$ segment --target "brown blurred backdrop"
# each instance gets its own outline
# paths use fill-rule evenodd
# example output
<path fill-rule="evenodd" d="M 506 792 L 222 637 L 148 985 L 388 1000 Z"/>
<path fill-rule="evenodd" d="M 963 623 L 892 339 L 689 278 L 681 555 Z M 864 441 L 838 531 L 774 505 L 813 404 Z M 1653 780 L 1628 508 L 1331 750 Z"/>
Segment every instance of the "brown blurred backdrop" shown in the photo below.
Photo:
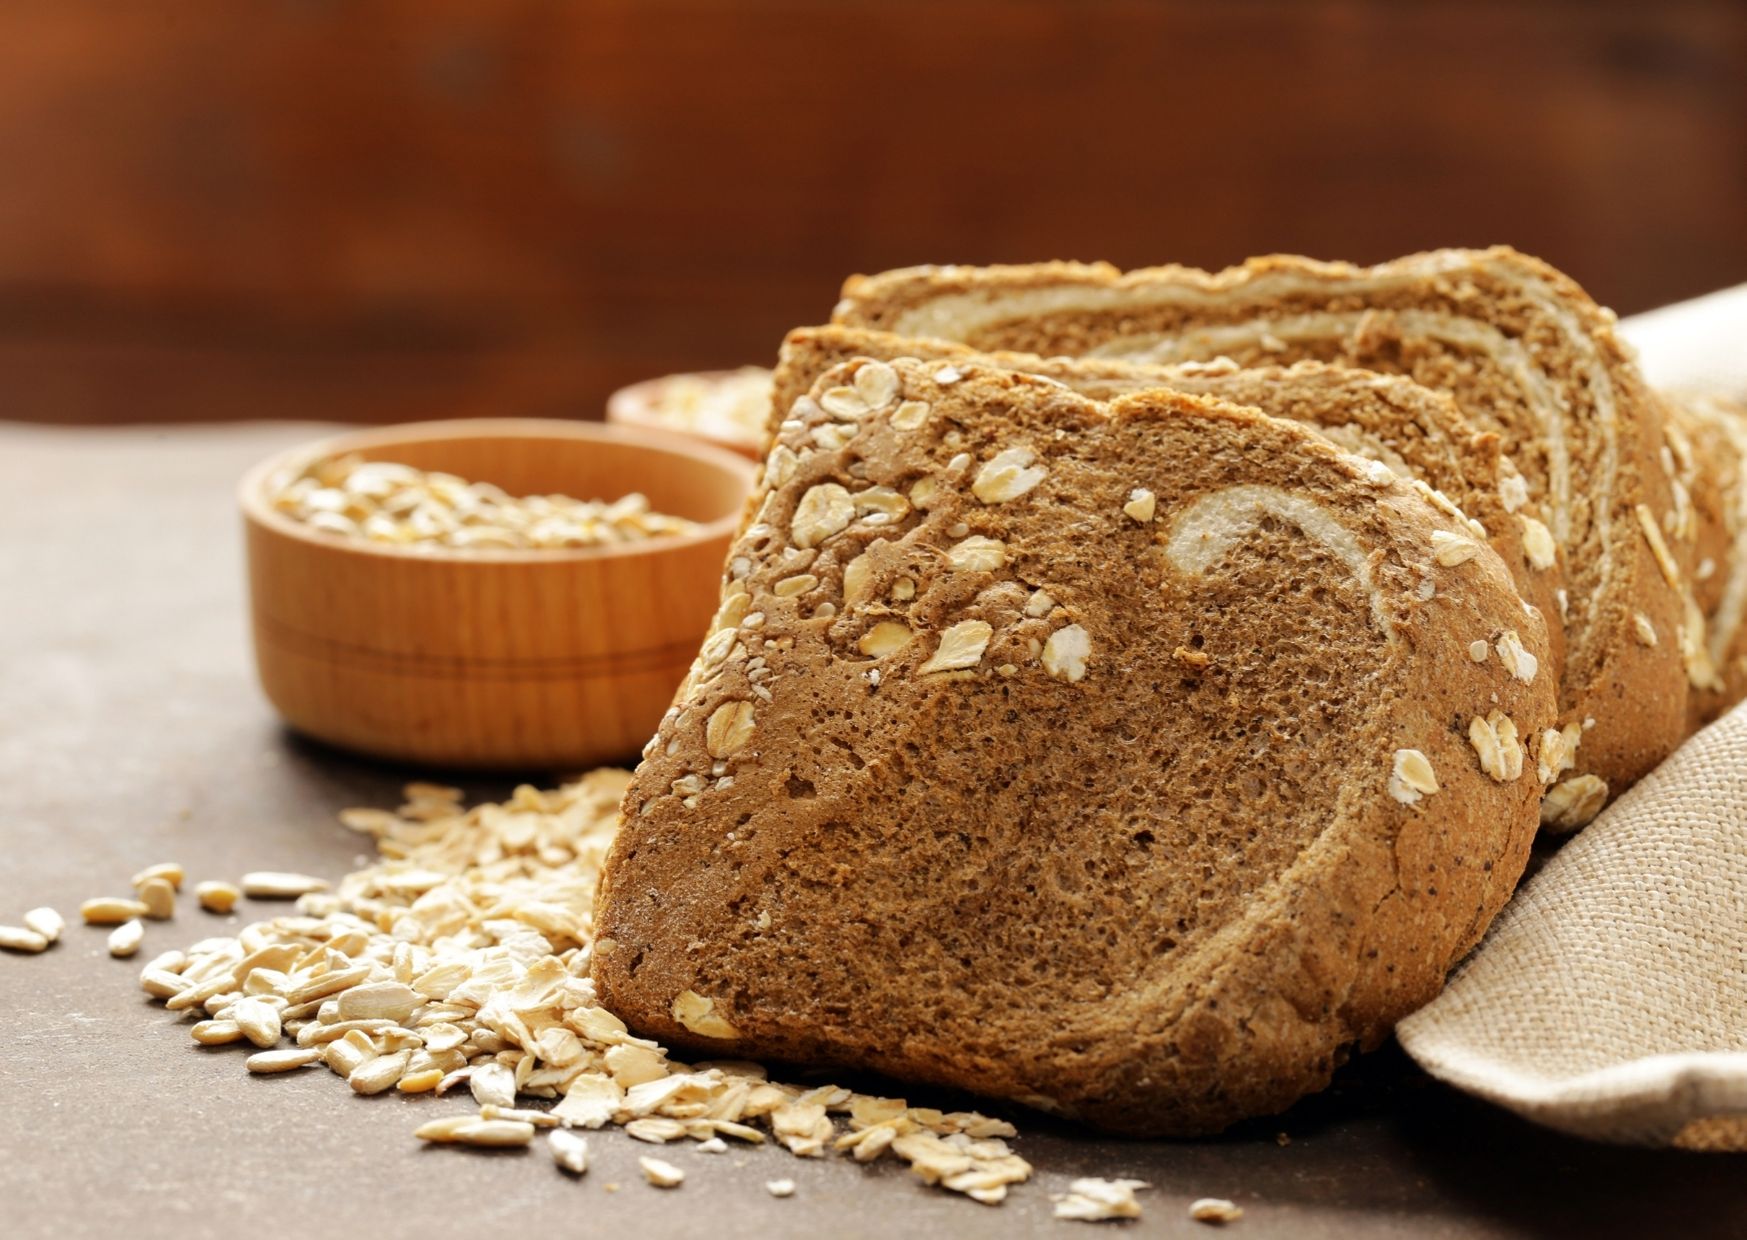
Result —
<path fill-rule="evenodd" d="M 610 388 L 658 372 L 769 360 L 785 328 L 826 318 L 844 273 L 918 262 L 1106 258 L 1126 266 L 1171 259 L 1218 266 L 1266 250 L 1371 260 L 1429 246 L 1507 241 L 1554 261 L 1624 313 L 1747 279 L 1747 5 L 1740 0 L 1226 0 L 478 0 L 174 0 L 9 0 L 0 16 L 0 417 L 76 422 L 284 417 L 383 420 L 474 414 L 596 415 Z"/>

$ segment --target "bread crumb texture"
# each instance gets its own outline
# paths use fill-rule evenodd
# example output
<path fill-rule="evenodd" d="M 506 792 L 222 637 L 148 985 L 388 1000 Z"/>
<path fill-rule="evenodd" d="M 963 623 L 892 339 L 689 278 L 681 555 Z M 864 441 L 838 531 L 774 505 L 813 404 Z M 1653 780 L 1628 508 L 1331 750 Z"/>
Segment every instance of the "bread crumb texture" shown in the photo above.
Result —
<path fill-rule="evenodd" d="M 1522 606 L 1511 572 L 1462 511 L 1293 423 L 1203 397 L 1143 389 L 1105 401 L 968 357 L 952 362 L 857 359 L 834 367 L 791 402 L 727 569 L 718 621 L 625 795 L 625 824 L 606 867 L 593 976 L 604 1002 L 642 1034 L 701 1050 L 865 1067 L 1004 1097 L 1129 1133 L 1199 1133 L 1288 1105 L 1430 996 L 1510 894 L 1536 826 L 1541 787 L 1521 761 L 1485 764 L 1469 740 L 1470 720 L 1536 737 L 1556 723 L 1554 682 L 1470 657 L 1472 644 L 1506 642 L 1518 669 L 1549 654 L 1546 627 Z"/>

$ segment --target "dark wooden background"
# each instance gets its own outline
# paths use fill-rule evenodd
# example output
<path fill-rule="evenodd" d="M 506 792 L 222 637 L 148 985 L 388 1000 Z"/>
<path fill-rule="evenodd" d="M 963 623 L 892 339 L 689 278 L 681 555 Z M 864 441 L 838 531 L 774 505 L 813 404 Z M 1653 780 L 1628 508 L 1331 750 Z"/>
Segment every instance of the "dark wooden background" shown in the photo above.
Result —
<path fill-rule="evenodd" d="M 1624 313 L 1747 279 L 1747 5 L 1738 0 L 1319 0 L 1082 0 L 173 0 L 9 0 L 0 11 L 0 417 L 73 422 L 303 417 L 379 420 L 471 414 L 595 414 L 610 388 L 653 373 L 769 359 L 785 327 L 826 317 L 844 273 L 912 262 L 1106 257 L 1125 266 L 1173 259 L 1217 265 L 1273 250 L 1372 260 L 1427 246 L 1508 241 L 1555 261 Z"/>

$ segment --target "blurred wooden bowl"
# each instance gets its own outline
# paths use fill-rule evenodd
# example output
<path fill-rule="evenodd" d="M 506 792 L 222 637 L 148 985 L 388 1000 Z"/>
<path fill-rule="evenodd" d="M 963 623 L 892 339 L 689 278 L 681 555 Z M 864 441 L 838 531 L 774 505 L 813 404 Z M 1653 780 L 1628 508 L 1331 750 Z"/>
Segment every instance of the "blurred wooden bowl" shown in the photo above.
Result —
<path fill-rule="evenodd" d="M 693 389 L 689 394 L 693 399 L 704 398 L 698 389 L 716 385 L 723 388 L 746 383 L 755 375 L 769 376 L 769 372 L 749 366 L 738 371 L 707 371 L 663 376 L 633 384 L 612 393 L 607 402 L 606 417 L 610 424 L 642 427 L 675 433 L 723 448 L 756 461 L 763 459 L 764 426 L 762 406 L 757 427 L 741 427 L 724 413 L 677 415 L 671 409 L 676 387 L 683 386 Z"/>
<path fill-rule="evenodd" d="M 486 769 L 569 768 L 632 760 L 655 729 L 702 641 L 717 605 L 722 568 L 752 482 L 753 466 L 735 455 L 668 433 L 559 420 L 488 419 L 414 424 L 345 434 L 277 455 L 246 474 L 238 495 L 245 520 L 254 641 L 260 682 L 273 705 L 292 727 L 320 740 L 375 756 L 444 767 Z M 702 523 L 696 533 L 622 546 L 556 550 L 404 550 L 315 532 L 271 507 L 268 481 L 315 459 L 349 453 L 496 484 L 515 495 L 560 493 L 581 499 L 612 499 L 640 490 L 656 510 Z"/>

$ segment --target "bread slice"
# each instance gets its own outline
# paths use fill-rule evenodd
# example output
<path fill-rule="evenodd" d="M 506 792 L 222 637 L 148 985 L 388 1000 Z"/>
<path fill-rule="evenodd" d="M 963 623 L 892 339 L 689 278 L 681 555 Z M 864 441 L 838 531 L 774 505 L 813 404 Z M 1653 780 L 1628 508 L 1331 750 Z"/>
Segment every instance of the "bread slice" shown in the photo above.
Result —
<path fill-rule="evenodd" d="M 1540 786 L 1520 738 L 1541 737 L 1556 713 L 1543 624 L 1526 610 L 1498 556 L 1411 485 L 1293 423 L 1208 399 L 1152 390 L 1098 403 L 1045 379 L 990 367 L 860 361 L 828 373 L 772 450 L 752 521 L 732 548 L 716 625 L 627 791 L 624 824 L 603 875 L 593 976 L 604 1001 L 640 1032 L 712 1055 L 744 1054 L 865 1068 L 1014 1099 L 1128 1133 L 1190 1134 L 1276 1110 L 1323 1084 L 1351 1045 L 1371 1046 L 1432 993 L 1512 892 L 1537 823 Z"/>
<path fill-rule="evenodd" d="M 1247 366 L 1309 358 L 1404 374 L 1452 395 L 1480 429 L 1495 430 L 1549 517 L 1553 540 L 1564 550 L 1568 597 L 1564 719 L 1587 727 L 1578 760 L 1585 782 L 1558 795 L 1585 804 L 1598 777 L 1617 793 L 1671 751 L 1687 733 L 1687 686 L 1678 637 L 1685 622 L 1683 549 L 1668 546 L 1661 524 L 1675 506 L 1671 483 L 1658 464 L 1664 416 L 1613 330 L 1613 319 L 1568 278 L 1542 263 L 1502 247 L 1482 251 L 1444 250 L 1368 268 L 1288 257 L 1262 258 L 1217 274 L 1175 266 L 1121 273 L 1107 264 L 917 268 L 849 280 L 836 317 L 842 323 L 963 342 L 979 348 L 1168 362 L 1228 356 Z M 1659 635 L 1655 646 L 1636 640 L 1645 625 Z"/>
<path fill-rule="evenodd" d="M 1688 623 L 1681 646 L 1694 688 L 1690 707 L 1691 725 L 1695 729 L 1719 717 L 1726 709 L 1747 695 L 1747 532 L 1747 408 L 1720 397 L 1690 394 L 1667 397 L 1670 416 L 1665 470 L 1676 480 L 1677 518 L 1670 537 L 1692 543 L 1693 574 Z"/>
<path fill-rule="evenodd" d="M 1523 597 L 1542 613 L 1549 632 L 1549 670 L 1557 679 L 1563 669 L 1565 590 L 1560 557 L 1547 545 L 1536 543 L 1537 556 L 1530 557 L 1524 540 L 1525 517 L 1544 529 L 1545 514 L 1528 496 L 1520 472 L 1502 450 L 1497 433 L 1476 431 L 1450 398 L 1403 377 L 1316 362 L 1241 368 L 1228 359 L 1171 365 L 1150 365 L 1100 359 L 1049 358 L 1014 352 L 983 353 L 950 342 L 833 325 L 795 329 L 785 340 L 775 374 L 769 439 L 773 441 L 781 421 L 827 369 L 858 357 L 981 364 L 1046 377 L 1100 401 L 1155 388 L 1206 395 L 1311 426 L 1341 449 L 1384 463 L 1402 477 L 1423 482 L 1437 492 L 1434 503 L 1447 500 L 1480 525 L 1481 533 L 1508 567 Z M 1569 734 L 1572 744 L 1579 740 L 1580 726 Z"/>

